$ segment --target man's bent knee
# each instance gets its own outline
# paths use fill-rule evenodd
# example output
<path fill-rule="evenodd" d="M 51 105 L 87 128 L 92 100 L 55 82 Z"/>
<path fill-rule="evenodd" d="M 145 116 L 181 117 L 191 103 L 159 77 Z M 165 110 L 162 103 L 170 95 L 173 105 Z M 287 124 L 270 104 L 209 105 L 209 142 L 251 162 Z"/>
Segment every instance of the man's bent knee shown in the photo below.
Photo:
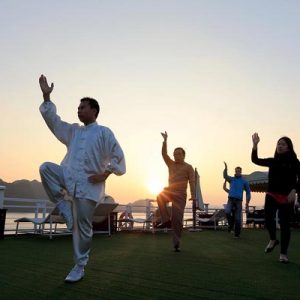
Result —
<path fill-rule="evenodd" d="M 48 168 L 51 163 L 49 162 L 45 162 L 41 164 L 39 170 L 40 174 L 42 174 L 46 172 Z"/>
<path fill-rule="evenodd" d="M 39 170 L 39 171 L 41 175 L 46 173 L 50 171 L 48 170 L 51 170 L 51 168 L 54 169 L 51 167 L 57 167 L 58 165 L 54 163 L 50 162 L 45 162 L 41 164 Z"/>
<path fill-rule="evenodd" d="M 157 197 L 157 203 L 162 203 L 163 201 L 162 197 L 159 195 Z"/>

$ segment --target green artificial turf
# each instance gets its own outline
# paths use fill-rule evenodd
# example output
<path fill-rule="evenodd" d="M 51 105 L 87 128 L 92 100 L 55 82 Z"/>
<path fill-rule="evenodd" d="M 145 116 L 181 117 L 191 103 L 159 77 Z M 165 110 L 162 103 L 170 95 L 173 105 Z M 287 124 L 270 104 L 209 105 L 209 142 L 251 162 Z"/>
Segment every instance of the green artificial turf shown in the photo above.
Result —
<path fill-rule="evenodd" d="M 228 232 L 208 230 L 201 232 L 184 232 L 182 239 L 182 252 L 178 253 L 173 252 L 170 233 L 132 233 L 119 232 L 110 237 L 98 235 L 94 236 L 91 255 L 84 279 L 76 284 L 64 284 L 64 278 L 73 266 L 71 237 L 56 237 L 52 240 L 41 236 L 29 236 L 7 237 L 0 241 L 0 299 L 153 299 L 300 299 L 300 229 L 293 229 L 289 253 L 290 263 L 286 265 L 278 262 L 279 246 L 271 254 L 265 254 L 263 250 L 268 241 L 266 231 L 257 229 L 244 229 L 240 239 L 235 239 Z"/>

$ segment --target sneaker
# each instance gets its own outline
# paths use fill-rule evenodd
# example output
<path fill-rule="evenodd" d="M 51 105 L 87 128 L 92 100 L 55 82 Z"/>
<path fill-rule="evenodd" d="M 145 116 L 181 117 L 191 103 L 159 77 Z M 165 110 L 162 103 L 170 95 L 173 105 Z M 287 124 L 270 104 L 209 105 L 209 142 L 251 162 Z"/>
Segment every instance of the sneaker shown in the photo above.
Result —
<path fill-rule="evenodd" d="M 79 281 L 83 278 L 85 273 L 84 272 L 84 266 L 81 266 L 76 264 L 70 272 L 65 279 L 65 282 L 70 283 L 74 283 Z"/>
<path fill-rule="evenodd" d="M 269 243 L 265 249 L 265 253 L 269 253 L 273 251 L 276 246 L 279 245 L 279 241 L 277 240 L 270 240 Z"/>
<path fill-rule="evenodd" d="M 67 228 L 70 232 L 72 230 L 73 226 L 73 220 L 72 209 L 72 205 L 70 201 L 62 200 L 58 205 L 59 210 L 61 215 L 64 219 L 66 223 Z"/>
<path fill-rule="evenodd" d="M 286 254 L 280 254 L 279 260 L 282 264 L 283 263 L 287 264 L 289 262 L 288 258 Z"/>

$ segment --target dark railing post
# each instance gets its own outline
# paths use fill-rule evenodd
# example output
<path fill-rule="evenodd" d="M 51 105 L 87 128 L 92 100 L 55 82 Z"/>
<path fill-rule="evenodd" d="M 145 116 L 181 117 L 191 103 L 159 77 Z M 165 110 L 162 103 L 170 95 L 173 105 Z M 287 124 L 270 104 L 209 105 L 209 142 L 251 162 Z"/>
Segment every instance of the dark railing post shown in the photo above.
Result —
<path fill-rule="evenodd" d="M 4 186 L 0 186 L 0 239 L 2 239 L 4 238 L 4 234 L 6 218 L 6 212 L 7 210 L 3 208 L 4 206 L 4 194 L 6 187 Z"/>
<path fill-rule="evenodd" d="M 193 198 L 192 205 L 193 221 L 193 229 L 197 228 L 196 227 L 196 200 L 197 199 Z"/>

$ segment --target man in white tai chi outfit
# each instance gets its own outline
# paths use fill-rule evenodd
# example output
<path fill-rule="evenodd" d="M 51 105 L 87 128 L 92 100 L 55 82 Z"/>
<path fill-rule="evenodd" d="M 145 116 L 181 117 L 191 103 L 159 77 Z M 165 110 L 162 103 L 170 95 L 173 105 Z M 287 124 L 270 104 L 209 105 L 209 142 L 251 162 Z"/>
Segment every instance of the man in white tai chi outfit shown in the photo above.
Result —
<path fill-rule="evenodd" d="M 84 125 L 64 123 L 56 112 L 56 107 L 50 99 L 50 95 L 54 87 L 53 82 L 50 87 L 45 76 L 41 75 L 39 81 L 44 100 L 40 107 L 40 111 L 47 125 L 52 132 L 67 148 L 67 153 L 60 165 L 48 162 L 43 163 L 40 168 L 40 173 L 43 185 L 51 201 L 57 205 L 61 214 L 65 219 L 68 229 L 72 230 L 73 238 L 73 246 L 75 265 L 68 275 L 65 279 L 66 282 L 76 282 L 83 278 L 84 274 L 84 268 L 88 261 L 93 232 L 92 227 L 92 221 L 94 210 L 98 202 L 104 197 L 105 185 L 105 181 L 111 173 L 118 175 L 123 175 L 126 171 L 124 154 L 112 131 L 108 128 L 97 124 L 96 119 L 100 110 L 98 102 L 94 99 L 86 97 L 81 99 L 78 109 L 78 118 Z M 73 202 L 64 199 L 65 191 L 73 197 Z"/>

